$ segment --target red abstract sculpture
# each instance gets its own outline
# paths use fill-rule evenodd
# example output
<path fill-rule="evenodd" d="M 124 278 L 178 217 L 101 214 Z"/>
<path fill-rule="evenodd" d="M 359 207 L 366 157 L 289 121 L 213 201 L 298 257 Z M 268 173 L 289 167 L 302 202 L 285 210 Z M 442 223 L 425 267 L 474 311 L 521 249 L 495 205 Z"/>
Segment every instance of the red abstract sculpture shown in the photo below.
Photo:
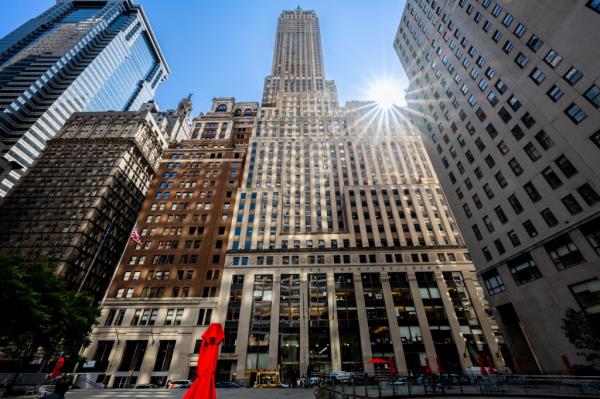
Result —
<path fill-rule="evenodd" d="M 221 324 L 216 323 L 212 323 L 202 335 L 202 341 L 198 359 L 196 378 L 182 399 L 216 399 L 215 380 L 215 373 L 217 364 L 219 349 L 219 344 L 224 340 L 224 333 Z"/>

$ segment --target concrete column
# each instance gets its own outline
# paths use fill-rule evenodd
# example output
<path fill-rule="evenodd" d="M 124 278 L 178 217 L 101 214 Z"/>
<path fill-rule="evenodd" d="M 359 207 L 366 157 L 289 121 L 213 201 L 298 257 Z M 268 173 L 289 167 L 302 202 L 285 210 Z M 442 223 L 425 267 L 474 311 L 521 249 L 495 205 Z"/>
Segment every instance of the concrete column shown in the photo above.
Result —
<path fill-rule="evenodd" d="M 359 325 L 361 348 L 364 371 L 372 376 L 374 372 L 374 365 L 366 362 L 373 358 L 372 353 L 369 330 L 367 319 L 366 309 L 361 274 L 359 272 L 353 273 L 354 281 L 354 285 Z"/>
<path fill-rule="evenodd" d="M 452 336 L 458 352 L 461 365 L 464 371 L 473 366 L 470 357 L 467 353 L 466 344 L 465 340 L 462 334 L 460 325 L 455 312 L 453 303 L 449 295 L 449 292 L 441 271 L 435 271 L 435 277 L 447 316 L 448 321 L 451 329 Z M 467 356 L 463 355 L 467 354 Z"/>
<path fill-rule="evenodd" d="M 408 271 L 407 273 L 410 287 L 418 319 L 426 354 L 429 359 L 430 366 L 433 372 L 437 372 L 437 365 L 435 360 L 437 356 L 429 325 L 416 278 L 415 271 Z"/>
<path fill-rule="evenodd" d="M 396 368 L 400 374 L 408 374 L 408 370 L 403 350 L 402 341 L 398 325 L 397 318 L 395 311 L 389 278 L 388 272 L 380 272 L 381 278 L 382 290 L 385 302 L 390 334 L 393 343 Z"/>
<path fill-rule="evenodd" d="M 335 278 L 333 273 L 327 273 L 327 287 L 328 307 L 329 319 L 330 339 L 331 359 L 332 371 L 337 371 L 341 370 L 341 357 L 339 333 L 335 291 Z"/>
<path fill-rule="evenodd" d="M 463 272 L 463 277 L 467 291 L 483 332 L 486 341 L 488 345 L 495 368 L 499 370 L 505 370 L 505 363 L 503 358 L 500 353 L 499 345 L 497 339 L 492 330 L 488 314 L 484 308 L 482 303 L 479 299 L 478 292 L 473 277 L 474 277 L 472 273 Z"/>
<path fill-rule="evenodd" d="M 211 316 L 212 322 L 217 323 L 224 325 L 226 317 L 229 300 L 229 298 L 232 282 L 232 277 L 235 271 L 224 269 L 220 285 L 218 301 L 216 307 Z M 226 259 L 229 261 L 229 257 Z"/>
<path fill-rule="evenodd" d="M 271 319 L 269 341 L 268 368 L 271 369 L 277 369 L 278 367 L 279 330 L 280 296 L 281 277 L 280 274 L 274 274 L 273 277 L 272 300 L 271 307 Z"/>
<path fill-rule="evenodd" d="M 126 334 L 120 332 L 119 339 L 115 341 L 112 352 L 109 357 L 109 364 L 105 374 L 111 377 L 108 383 L 108 387 L 111 387 L 114 382 L 115 375 L 118 371 L 118 368 L 122 358 L 124 352 L 126 340 L 125 341 Z M 115 332 L 117 331 L 115 326 Z"/>
<path fill-rule="evenodd" d="M 154 338 L 154 343 L 152 336 L 146 336 L 148 342 L 141 367 L 138 376 L 137 383 L 141 384 L 145 384 L 150 382 L 150 378 L 153 368 L 158 353 L 158 349 L 160 344 L 158 337 Z M 186 376 L 181 376 L 181 378 L 188 377 Z"/>
<path fill-rule="evenodd" d="M 309 323 L 308 316 L 308 280 L 307 273 L 304 272 L 300 274 L 300 312 L 301 316 L 300 321 L 300 340 L 299 371 L 301 376 L 306 376 L 307 374 L 309 358 L 308 345 L 308 327 Z"/>
<path fill-rule="evenodd" d="M 254 277 L 254 273 L 248 273 L 244 275 L 244 281 L 240 311 L 240 315 L 238 327 L 238 333 L 236 343 L 236 347 L 237 367 L 236 374 L 238 378 L 245 378 L 246 356 L 248 347 L 249 327 L 252 310 L 253 293 Z"/>

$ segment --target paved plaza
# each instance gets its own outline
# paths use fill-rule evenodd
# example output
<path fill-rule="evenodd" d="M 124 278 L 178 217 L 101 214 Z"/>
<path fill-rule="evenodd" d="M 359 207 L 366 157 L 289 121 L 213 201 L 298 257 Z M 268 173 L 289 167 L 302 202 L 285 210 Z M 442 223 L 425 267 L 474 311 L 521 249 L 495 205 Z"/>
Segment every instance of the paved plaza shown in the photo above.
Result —
<path fill-rule="evenodd" d="M 67 394 L 67 399 L 106 399 L 133 398 L 140 399 L 145 398 L 168 399 L 178 399 L 182 398 L 186 391 L 185 389 L 171 390 L 160 389 L 146 390 L 125 390 L 108 389 L 104 390 L 76 390 L 72 391 Z M 236 399 L 240 398 L 249 399 L 274 399 L 278 398 L 291 399 L 314 399 L 314 394 L 312 389 L 254 389 L 240 388 L 238 389 L 217 389 L 217 399 Z"/>

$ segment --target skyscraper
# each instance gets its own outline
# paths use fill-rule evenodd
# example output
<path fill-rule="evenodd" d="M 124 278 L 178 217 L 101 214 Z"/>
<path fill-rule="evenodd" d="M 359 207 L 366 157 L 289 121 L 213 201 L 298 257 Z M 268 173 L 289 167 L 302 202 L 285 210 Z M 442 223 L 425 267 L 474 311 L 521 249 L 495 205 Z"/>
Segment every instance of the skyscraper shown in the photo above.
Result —
<path fill-rule="evenodd" d="M 55 5 L 39 16 L 30 20 L 0 40 L 0 198 L 5 195 L 44 149 L 48 141 L 54 137 L 73 112 L 138 110 L 142 104 L 151 100 L 158 84 L 168 76 L 169 69 L 141 6 L 133 4 L 131 0 L 80 1 L 60 0 Z"/>
<path fill-rule="evenodd" d="M 42 152 L 36 161 L 8 195 L 0 201 L 0 250 L 21 255 L 30 261 L 50 259 L 55 264 L 57 273 L 66 280 L 70 289 L 80 288 L 93 294 L 99 301 L 107 288 L 151 181 L 159 165 L 163 149 L 167 147 L 169 137 L 176 133 L 180 124 L 189 124 L 188 113 L 180 114 L 178 123 L 168 123 L 166 116 L 174 112 L 160 113 L 153 103 L 148 103 L 138 111 L 74 113 L 59 133 Z"/>
<path fill-rule="evenodd" d="M 411 82 L 407 100 L 425 138 L 427 148 L 469 246 L 478 272 L 518 365 L 527 371 L 553 373 L 566 371 L 560 355 L 566 355 L 574 364 L 582 361 L 561 328 L 565 311 L 570 308 L 586 312 L 592 320 L 600 317 L 600 273 L 597 265 L 600 260 L 600 93 L 600 52 L 595 33 L 600 22 L 600 5 L 598 1 L 470 1 L 462 0 L 422 1 L 408 0 L 393 44 Z"/>
<path fill-rule="evenodd" d="M 137 383 L 153 383 L 163 387 L 168 379 L 194 378 L 202 332 L 209 323 L 216 304 L 233 213 L 236 192 L 241 182 L 247 144 L 256 116 L 258 103 L 237 102 L 232 98 L 214 98 L 210 111 L 195 118 L 192 127 L 192 138 L 171 142 L 163 156 L 137 218 L 142 244 L 130 240 L 105 298 L 99 325 L 94 328 L 91 337 L 91 344 L 83 354 L 93 362 L 79 369 L 92 381 L 104 382 L 110 387 L 121 387 Z"/>
<path fill-rule="evenodd" d="M 279 369 L 286 384 L 303 375 L 321 375 L 338 370 L 375 372 L 369 360 L 375 357 L 394 358 L 401 373 L 422 371 L 428 359 L 436 370 L 438 361 L 448 370 L 461 370 L 473 365 L 472 351 L 489 354 L 499 368 L 503 364 L 493 326 L 482 302 L 470 259 L 420 139 L 399 107 L 384 111 L 377 104 L 355 102 L 339 107 L 335 82 L 325 79 L 318 18 L 314 12 L 298 9 L 279 15 L 271 75 L 265 79 L 263 101 L 249 145 L 242 185 L 238 190 L 215 320 L 224 324 L 225 340 L 220 351 L 218 378 L 252 381 L 258 370 Z"/>

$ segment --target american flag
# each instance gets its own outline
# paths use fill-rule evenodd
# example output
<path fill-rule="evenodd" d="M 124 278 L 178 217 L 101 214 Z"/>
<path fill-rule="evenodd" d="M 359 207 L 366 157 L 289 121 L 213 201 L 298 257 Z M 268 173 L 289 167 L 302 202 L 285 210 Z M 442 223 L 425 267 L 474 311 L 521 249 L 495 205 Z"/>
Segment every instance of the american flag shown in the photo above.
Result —
<path fill-rule="evenodd" d="M 139 231 L 137 223 L 136 223 L 131 233 L 130 238 L 133 242 L 139 245 L 143 245 L 143 243 L 141 240 Z"/>

